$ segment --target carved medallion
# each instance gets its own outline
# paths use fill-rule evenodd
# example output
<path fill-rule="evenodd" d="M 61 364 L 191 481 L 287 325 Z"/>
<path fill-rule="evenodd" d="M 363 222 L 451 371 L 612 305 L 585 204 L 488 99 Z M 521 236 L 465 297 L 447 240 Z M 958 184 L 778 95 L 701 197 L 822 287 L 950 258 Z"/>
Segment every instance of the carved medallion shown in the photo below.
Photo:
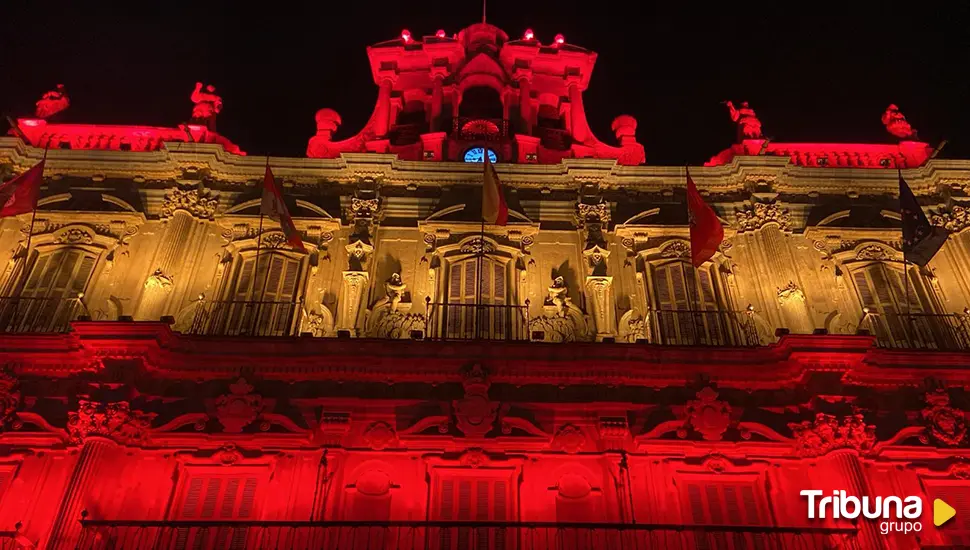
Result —
<path fill-rule="evenodd" d="M 684 422 L 684 427 L 678 430 L 678 436 L 682 438 L 687 436 L 689 428 L 699 433 L 706 441 L 720 441 L 731 424 L 731 406 L 726 402 L 717 399 L 718 393 L 709 386 L 696 393 L 697 399 L 688 402 L 684 410 L 685 417 Z"/>
<path fill-rule="evenodd" d="M 468 438 L 481 438 L 491 431 L 495 422 L 500 404 L 489 399 L 487 394 L 490 386 L 486 371 L 477 363 L 462 371 L 464 391 L 464 399 L 453 401 L 457 428 Z"/>
<path fill-rule="evenodd" d="M 239 378 L 236 382 L 230 385 L 230 393 L 221 396 L 216 399 L 215 417 L 220 423 L 226 433 L 239 433 L 258 418 L 265 408 L 262 396 L 253 393 L 254 387 L 246 382 L 245 378 Z"/>
<path fill-rule="evenodd" d="M 586 438 L 582 431 L 576 426 L 572 424 L 564 424 L 557 432 L 553 441 L 553 447 L 570 454 L 576 453 L 582 450 L 586 442 Z"/>
<path fill-rule="evenodd" d="M 662 258 L 685 258 L 691 256 L 690 245 L 685 241 L 675 240 L 663 247 L 660 254 Z"/>
<path fill-rule="evenodd" d="M 397 441 L 397 437 L 393 428 L 387 422 L 375 422 L 368 427 L 364 433 L 364 440 L 369 447 L 377 452 L 396 445 Z"/>
<path fill-rule="evenodd" d="M 591 205 L 589 204 L 578 204 L 578 216 L 580 224 L 589 223 L 594 223 L 609 224 L 611 218 L 610 205 L 606 202 L 599 202 L 601 203 Z"/>
<path fill-rule="evenodd" d="M 965 412 L 949 406 L 950 398 L 948 392 L 942 388 L 933 392 L 927 393 L 925 398 L 927 405 L 922 411 L 921 415 L 926 427 L 926 433 L 919 438 L 926 444 L 931 440 L 949 446 L 960 446 L 967 435 L 967 424 Z"/>
<path fill-rule="evenodd" d="M 55 242 L 61 244 L 91 244 L 94 242 L 94 238 L 92 234 L 85 230 L 80 228 L 74 227 L 66 230 L 61 233 L 55 238 Z"/>

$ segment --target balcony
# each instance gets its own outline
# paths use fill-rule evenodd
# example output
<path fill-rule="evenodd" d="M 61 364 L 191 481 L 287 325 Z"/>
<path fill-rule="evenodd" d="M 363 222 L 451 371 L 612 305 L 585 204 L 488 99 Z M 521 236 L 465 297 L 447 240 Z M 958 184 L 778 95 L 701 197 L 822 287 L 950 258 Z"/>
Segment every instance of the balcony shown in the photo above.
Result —
<path fill-rule="evenodd" d="M 741 549 L 745 548 L 814 550 L 860 548 L 855 529 L 797 528 L 750 526 L 702 526 L 601 523 L 566 523 L 403 521 L 377 522 L 266 522 L 101 521 L 83 519 L 81 536 L 76 548 L 80 550 L 124 549 L 135 550 L 182 548 L 256 548 L 283 550 L 311 549 L 392 550 L 441 549 L 523 550 L 724 549 Z"/>
<path fill-rule="evenodd" d="M 675 310 L 652 310 L 650 343 L 665 345 L 749 347 L 762 345 L 753 316 L 750 312 L 742 311 Z"/>
<path fill-rule="evenodd" d="M 441 304 L 431 303 L 428 307 L 428 339 L 449 340 L 482 340 L 525 341 L 529 340 L 528 327 L 528 306 L 475 304 Z"/>
<path fill-rule="evenodd" d="M 875 336 L 880 347 L 894 349 L 913 349 L 943 351 L 970 351 L 970 312 L 962 314 L 944 314 L 912 313 L 908 314 L 890 313 L 880 314 L 864 311 L 864 317 L 860 327 L 868 330 Z"/>
<path fill-rule="evenodd" d="M 191 327 L 184 332 L 190 334 L 212 336 L 298 336 L 303 310 L 301 301 L 203 301 L 198 303 Z"/>
<path fill-rule="evenodd" d="M 83 293 L 79 293 L 75 296 L 70 298 L 58 297 L 27 298 L 7 296 L 0 298 L 0 333 L 65 333 L 70 331 L 70 323 L 83 314 L 87 315 L 87 311 L 82 301 Z"/>

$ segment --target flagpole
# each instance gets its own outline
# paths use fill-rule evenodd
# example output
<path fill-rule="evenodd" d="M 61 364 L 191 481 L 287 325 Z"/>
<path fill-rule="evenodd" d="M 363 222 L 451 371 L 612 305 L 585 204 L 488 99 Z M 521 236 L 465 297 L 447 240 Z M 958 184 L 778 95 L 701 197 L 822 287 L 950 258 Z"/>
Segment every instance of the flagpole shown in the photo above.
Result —
<path fill-rule="evenodd" d="M 684 277 L 688 301 L 688 307 L 693 311 L 690 315 L 692 322 L 692 331 L 696 342 L 698 320 L 696 316 L 700 314 L 696 312 L 698 308 L 697 301 L 697 289 L 692 294 L 691 289 L 694 285 L 696 281 L 696 277 L 692 277 L 688 278 L 685 266 L 682 262 L 681 266 Z M 685 181 L 689 181 L 689 168 L 685 164 Z M 696 269 L 691 259 L 691 267 L 690 274 L 693 275 Z M 690 227 L 690 206 L 688 197 L 688 206 L 689 229 Z"/>
<path fill-rule="evenodd" d="M 23 266 L 20 276 L 21 281 L 17 286 L 17 296 L 19 296 L 25 284 L 28 275 L 27 271 L 30 266 L 30 248 L 32 240 L 32 236 L 37 210 L 37 200 L 35 200 L 32 206 L 31 217 L 25 247 L 25 254 Z M 46 162 L 49 146 L 44 148 L 44 153 L 42 163 Z M 43 173 L 40 178 L 43 179 Z"/>
<path fill-rule="evenodd" d="M 485 173 L 488 169 L 489 160 L 488 155 L 488 140 L 486 139 L 484 143 L 483 172 L 482 199 L 482 212 L 480 228 L 479 245 L 479 249 L 477 252 L 477 261 L 476 300 L 475 304 L 476 316 L 475 330 L 477 339 L 481 339 L 481 331 L 482 318 L 487 316 L 482 315 L 484 309 L 481 303 L 482 297 L 483 267 L 483 263 L 485 248 L 485 243 L 484 239 L 485 231 L 484 205 L 485 199 Z"/>
<path fill-rule="evenodd" d="M 257 282 L 255 279 L 258 274 L 258 268 L 260 257 L 264 217 L 262 202 L 262 197 L 265 192 L 265 180 L 261 187 L 260 202 L 260 215 L 258 229 L 256 237 L 257 241 L 256 258 L 255 256 L 253 275 L 253 287 L 255 290 Z M 255 332 L 258 322 L 259 311 L 261 305 L 262 295 L 265 290 L 266 277 L 264 277 L 264 281 L 259 295 L 251 297 L 258 298 L 256 306 L 256 311 L 254 312 L 251 330 Z M 269 155 L 266 156 L 266 168 L 269 169 Z"/>

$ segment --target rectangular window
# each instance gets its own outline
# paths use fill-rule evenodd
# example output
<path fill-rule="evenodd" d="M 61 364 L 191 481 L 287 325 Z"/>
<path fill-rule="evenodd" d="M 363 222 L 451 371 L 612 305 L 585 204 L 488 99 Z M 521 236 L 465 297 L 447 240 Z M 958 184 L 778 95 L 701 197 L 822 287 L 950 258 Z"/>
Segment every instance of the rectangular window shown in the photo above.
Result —
<path fill-rule="evenodd" d="M 490 521 L 503 522 L 512 520 L 511 480 L 507 472 L 496 472 L 503 477 L 454 475 L 447 474 L 437 478 L 433 507 L 435 519 L 445 521 Z M 440 530 L 436 547 L 440 550 L 504 550 L 511 547 L 509 538 L 512 534 L 502 527 L 470 528 L 444 528 Z"/>
<path fill-rule="evenodd" d="M 730 313 L 723 310 L 717 295 L 717 290 L 710 270 L 705 268 L 697 269 L 684 262 L 673 262 L 654 268 L 653 279 L 657 307 L 655 313 L 657 320 L 656 325 L 659 330 L 660 342 L 665 344 L 684 345 L 698 344 L 705 345 L 722 345 L 728 343 L 727 335 L 736 328 L 728 322 Z"/>
<path fill-rule="evenodd" d="M 261 477 L 251 471 L 247 473 L 212 473 L 208 472 L 188 473 L 177 494 L 173 519 L 187 521 L 244 521 L 257 519 L 256 508 L 260 494 Z M 245 524 L 237 526 L 223 526 L 205 529 L 197 527 L 179 528 L 176 534 L 175 549 L 184 549 L 207 548 L 241 550 L 247 547 L 248 529 Z"/>
<path fill-rule="evenodd" d="M 265 253 L 258 258 L 258 265 L 255 257 L 243 258 L 237 265 L 228 300 L 216 314 L 228 322 L 228 334 L 285 335 L 291 334 L 296 318 L 302 270 L 302 260 L 276 253 Z"/>
<path fill-rule="evenodd" d="M 472 258 L 450 265 L 447 306 L 445 310 L 447 338 L 481 338 L 504 339 L 513 321 L 512 315 L 518 314 L 507 307 L 507 293 L 506 267 L 503 263 L 487 258 Z M 481 266 L 481 277 L 476 276 L 479 270 Z"/>
<path fill-rule="evenodd" d="M 11 289 L 13 296 L 0 305 L 0 320 L 6 329 L 19 332 L 47 332 L 67 330 L 71 321 L 81 312 L 80 294 L 84 292 L 92 275 L 98 257 L 79 248 L 62 247 L 56 249 L 35 254 L 20 288 Z"/>
<path fill-rule="evenodd" d="M 908 277 L 902 270 L 891 268 L 882 263 L 875 263 L 854 271 L 852 275 L 862 306 L 870 310 L 863 327 L 872 330 L 882 345 L 893 347 L 926 347 L 931 348 L 946 347 L 947 339 L 953 336 L 945 321 L 921 314 L 932 313 L 934 308 L 926 303 L 928 298 L 918 291 L 925 286 L 916 284 L 921 277 L 917 270 L 910 270 Z"/>
<path fill-rule="evenodd" d="M 760 488 L 756 481 L 726 481 L 711 479 L 705 476 L 692 479 L 685 479 L 680 483 L 682 503 L 686 522 L 696 525 L 761 526 L 768 525 L 767 515 L 763 510 L 761 502 Z M 770 541 L 763 535 L 758 534 L 711 530 L 694 532 L 694 547 L 699 548 L 714 548 L 737 549 L 766 547 Z"/>

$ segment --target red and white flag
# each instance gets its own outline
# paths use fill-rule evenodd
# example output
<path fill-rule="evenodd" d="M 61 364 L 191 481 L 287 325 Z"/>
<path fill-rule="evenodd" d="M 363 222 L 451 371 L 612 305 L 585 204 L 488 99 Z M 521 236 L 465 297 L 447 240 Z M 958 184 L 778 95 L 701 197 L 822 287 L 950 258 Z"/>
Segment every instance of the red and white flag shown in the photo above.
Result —
<path fill-rule="evenodd" d="M 484 160 L 483 196 L 482 203 L 482 216 L 484 221 L 492 225 L 506 226 L 508 220 L 508 208 L 506 203 L 502 186 L 494 167 L 490 162 L 487 153 Z"/>
<path fill-rule="evenodd" d="M 263 185 L 260 213 L 280 223 L 281 227 L 289 245 L 298 250 L 306 252 L 300 236 L 285 205 L 279 188 L 268 164 L 267 163 Z"/>
<path fill-rule="evenodd" d="M 715 212 L 702 198 L 688 172 L 687 177 L 687 195 L 692 263 L 697 268 L 714 256 L 724 237 L 723 227 Z"/>
<path fill-rule="evenodd" d="M 36 208 L 40 188 L 43 183 L 43 173 L 46 160 L 42 160 L 40 163 L 14 178 L 0 185 L 0 218 L 14 216 L 29 212 Z"/>

